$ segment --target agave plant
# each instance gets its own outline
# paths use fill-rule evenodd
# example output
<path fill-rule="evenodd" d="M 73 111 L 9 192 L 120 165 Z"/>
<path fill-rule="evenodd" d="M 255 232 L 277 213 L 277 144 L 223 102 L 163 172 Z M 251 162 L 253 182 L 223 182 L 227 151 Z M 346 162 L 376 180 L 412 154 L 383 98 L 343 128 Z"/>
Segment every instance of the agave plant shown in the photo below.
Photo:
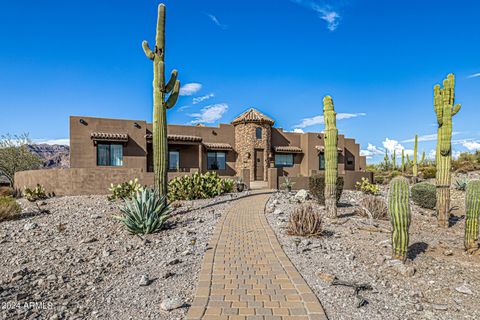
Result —
<path fill-rule="evenodd" d="M 120 221 L 127 227 L 128 231 L 134 234 L 148 234 L 153 233 L 161 229 L 164 223 L 169 217 L 171 210 L 169 206 L 165 204 L 166 202 L 164 196 L 160 196 L 157 191 L 146 188 L 136 193 L 137 194 L 131 199 L 125 199 L 125 205 L 120 209 L 124 215 L 122 216 L 114 216 L 114 218 Z"/>
<path fill-rule="evenodd" d="M 459 190 L 460 191 L 465 191 L 467 186 L 468 180 L 464 179 L 462 180 L 456 180 L 454 185 L 455 189 Z"/>

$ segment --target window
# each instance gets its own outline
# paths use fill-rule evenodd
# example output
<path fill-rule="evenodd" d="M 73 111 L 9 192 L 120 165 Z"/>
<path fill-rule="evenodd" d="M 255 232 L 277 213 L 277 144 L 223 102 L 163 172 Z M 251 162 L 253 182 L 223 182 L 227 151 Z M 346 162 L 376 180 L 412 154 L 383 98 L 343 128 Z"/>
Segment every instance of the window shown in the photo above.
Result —
<path fill-rule="evenodd" d="M 175 170 L 179 171 L 179 151 L 169 151 L 169 170 Z"/>
<path fill-rule="evenodd" d="M 319 155 L 319 170 L 325 170 L 325 155 L 322 151 Z"/>
<path fill-rule="evenodd" d="M 293 167 L 294 163 L 293 161 L 294 155 L 292 154 L 275 154 L 275 167 Z"/>
<path fill-rule="evenodd" d="M 226 153 L 224 152 L 208 152 L 207 155 L 207 169 L 210 170 L 225 170 L 226 168 Z"/>
<path fill-rule="evenodd" d="M 123 144 L 110 144 L 98 143 L 97 148 L 97 166 L 123 166 Z"/>
<path fill-rule="evenodd" d="M 262 128 L 258 127 L 256 129 L 256 139 L 262 139 Z"/>

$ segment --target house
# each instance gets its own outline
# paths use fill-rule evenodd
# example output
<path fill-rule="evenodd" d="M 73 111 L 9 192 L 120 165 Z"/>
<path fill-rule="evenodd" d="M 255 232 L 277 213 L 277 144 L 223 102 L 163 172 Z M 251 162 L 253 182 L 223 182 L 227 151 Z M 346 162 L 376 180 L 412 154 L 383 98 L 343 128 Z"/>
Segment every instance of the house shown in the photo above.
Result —
<path fill-rule="evenodd" d="M 177 176 L 199 172 L 215 171 L 221 176 L 229 177 L 240 176 L 248 183 L 252 181 L 267 181 L 269 187 L 276 190 L 286 176 L 296 180 L 296 188 L 308 188 L 308 177 L 322 172 L 325 167 L 323 133 L 302 133 L 288 132 L 274 126 L 275 121 L 252 107 L 234 119 L 230 123 L 212 127 L 201 125 L 192 126 L 184 125 L 168 125 L 168 158 L 169 180 Z M 138 177 L 143 184 L 153 184 L 153 164 L 152 125 L 146 121 L 110 119 L 76 116 L 71 116 L 70 121 L 70 173 L 63 172 L 55 174 L 58 181 L 58 175 L 70 175 L 72 180 L 67 187 L 51 186 L 59 194 L 80 194 L 103 193 L 107 190 L 110 183 L 118 183 Z M 370 173 L 365 172 L 366 158 L 360 155 L 360 146 L 352 139 L 339 134 L 338 145 L 338 174 L 344 176 L 346 188 L 353 188 L 355 183 L 363 177 L 370 177 Z M 36 173 L 36 178 L 29 179 L 18 177 L 20 181 L 27 184 L 34 183 L 35 179 L 45 179 L 45 174 Z M 70 181 L 69 177 L 63 177 L 61 181 Z"/>

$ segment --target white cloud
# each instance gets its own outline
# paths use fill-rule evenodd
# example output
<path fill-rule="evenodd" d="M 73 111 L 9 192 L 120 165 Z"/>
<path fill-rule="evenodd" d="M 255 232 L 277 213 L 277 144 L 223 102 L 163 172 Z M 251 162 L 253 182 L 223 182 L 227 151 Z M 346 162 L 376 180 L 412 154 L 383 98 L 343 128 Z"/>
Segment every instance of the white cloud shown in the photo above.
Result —
<path fill-rule="evenodd" d="M 188 116 L 195 118 L 195 119 L 191 121 L 192 124 L 199 123 L 213 123 L 217 121 L 222 118 L 223 114 L 228 110 L 228 105 L 225 103 L 221 103 L 219 104 L 215 104 L 207 106 L 201 109 L 199 113 L 188 114 L 190 115 Z"/>
<path fill-rule="evenodd" d="M 34 139 L 31 141 L 35 144 L 40 144 L 57 145 L 68 145 L 70 144 L 70 140 L 67 138 L 63 138 L 59 139 Z"/>
<path fill-rule="evenodd" d="M 413 155 L 414 151 L 415 150 L 409 149 L 407 149 L 401 144 L 396 140 L 387 138 L 382 142 L 383 147 L 390 153 L 388 154 L 393 154 L 394 150 L 396 153 L 397 157 L 402 155 L 401 154 L 402 150 L 404 150 L 405 155 Z"/>
<path fill-rule="evenodd" d="M 193 98 L 192 102 L 193 104 L 197 104 L 204 101 L 214 97 L 215 95 L 212 93 L 202 96 Z"/>
<path fill-rule="evenodd" d="M 229 27 L 227 25 L 220 23 L 220 22 L 216 16 L 212 14 L 207 14 L 209 13 L 205 14 L 208 16 L 213 23 L 219 27 L 224 30 L 225 30 Z"/>
<path fill-rule="evenodd" d="M 476 141 L 464 141 L 460 143 L 462 144 L 461 145 L 468 149 L 469 151 L 473 151 L 480 150 L 480 142 Z"/>
<path fill-rule="evenodd" d="M 295 133 L 304 133 L 304 130 L 303 130 L 299 128 L 296 128 L 292 131 Z"/>
<path fill-rule="evenodd" d="M 369 159 L 370 159 L 374 156 L 378 155 L 382 155 L 386 152 L 385 151 L 380 149 L 376 146 L 370 143 L 369 142 L 366 150 L 361 150 L 360 153 L 361 156 L 365 156 Z"/>
<path fill-rule="evenodd" d="M 304 128 L 315 125 L 324 124 L 324 117 L 323 115 L 320 115 L 309 118 L 306 118 L 302 119 L 301 123 L 298 124 L 293 127 L 295 128 Z M 339 120 L 353 118 L 366 115 L 366 113 L 338 113 L 336 119 Z"/>
<path fill-rule="evenodd" d="M 467 77 L 468 79 L 473 78 L 475 78 L 480 77 L 480 73 L 476 73 L 472 74 Z"/>
<path fill-rule="evenodd" d="M 200 83 L 188 83 L 184 85 L 183 85 L 180 90 L 180 96 L 191 96 L 201 90 L 202 86 Z"/>
<path fill-rule="evenodd" d="M 191 107 L 187 105 L 186 106 L 182 106 L 177 109 L 177 111 L 182 112 L 187 109 Z"/>
<path fill-rule="evenodd" d="M 334 31 L 338 27 L 340 18 L 340 14 L 329 6 L 324 4 L 320 4 L 317 2 L 310 0 L 290 0 L 293 2 L 299 4 L 308 8 L 319 14 L 319 18 L 327 22 L 327 27 L 330 31 Z"/>
<path fill-rule="evenodd" d="M 421 142 L 433 141 L 437 140 L 437 134 L 435 133 L 433 134 L 423 135 L 418 137 L 418 141 Z M 410 139 L 403 140 L 400 142 L 404 143 L 409 143 L 414 142 L 414 138 Z M 461 132 L 452 132 L 452 135 L 457 135 Z"/>

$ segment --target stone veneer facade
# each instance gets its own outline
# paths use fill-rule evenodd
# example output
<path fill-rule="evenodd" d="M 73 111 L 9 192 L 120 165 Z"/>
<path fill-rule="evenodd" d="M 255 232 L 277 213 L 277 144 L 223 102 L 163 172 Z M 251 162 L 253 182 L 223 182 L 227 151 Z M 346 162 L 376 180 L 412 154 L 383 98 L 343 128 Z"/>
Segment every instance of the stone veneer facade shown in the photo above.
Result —
<path fill-rule="evenodd" d="M 243 169 L 250 169 L 250 180 L 255 181 L 255 150 L 263 150 L 263 180 L 267 182 L 267 174 L 270 161 L 272 157 L 271 148 L 271 126 L 269 123 L 261 122 L 250 122 L 246 121 L 246 122 L 235 124 L 235 138 L 236 150 L 238 154 L 236 165 L 236 171 L 239 172 Z M 256 128 L 262 128 L 262 139 L 256 139 Z"/>

